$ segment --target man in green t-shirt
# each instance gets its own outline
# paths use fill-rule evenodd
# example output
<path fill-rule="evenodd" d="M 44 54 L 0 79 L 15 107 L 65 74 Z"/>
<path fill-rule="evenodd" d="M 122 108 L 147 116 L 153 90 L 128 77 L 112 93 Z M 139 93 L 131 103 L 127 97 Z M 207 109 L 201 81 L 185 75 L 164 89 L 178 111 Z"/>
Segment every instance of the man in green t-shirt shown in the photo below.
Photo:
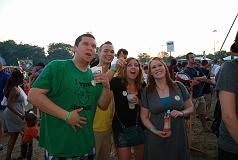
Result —
<path fill-rule="evenodd" d="M 95 145 L 92 125 L 97 104 L 104 111 L 107 107 L 111 99 L 109 82 L 107 76 L 103 73 L 93 73 L 88 67 L 90 62 L 96 54 L 96 42 L 94 36 L 90 34 L 83 34 L 76 39 L 74 46 L 74 55 L 73 59 L 67 60 L 56 60 L 51 62 L 46 66 L 41 74 L 33 84 L 28 96 L 28 100 L 42 111 L 39 141 L 39 145 L 45 149 L 45 156 L 47 160 L 58 159 L 62 159 L 66 160 L 71 159 L 93 160 L 95 156 Z"/>

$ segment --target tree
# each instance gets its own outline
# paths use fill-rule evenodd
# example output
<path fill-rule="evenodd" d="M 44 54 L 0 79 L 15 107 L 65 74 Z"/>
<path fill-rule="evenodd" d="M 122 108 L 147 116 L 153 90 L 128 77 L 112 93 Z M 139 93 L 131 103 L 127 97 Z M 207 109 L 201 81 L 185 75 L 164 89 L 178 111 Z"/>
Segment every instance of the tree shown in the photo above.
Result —
<path fill-rule="evenodd" d="M 45 55 L 44 48 L 38 47 L 39 46 L 34 46 L 27 44 L 16 44 L 15 41 L 11 40 L 7 40 L 9 41 L 0 42 L 0 52 L 1 56 L 5 59 L 7 65 L 12 65 L 17 66 L 18 64 L 18 60 L 26 59 L 30 59 L 33 60 L 33 63 L 36 64 L 40 62 L 45 63 Z"/>
<path fill-rule="evenodd" d="M 51 43 L 50 45 L 49 43 L 48 51 L 47 62 L 49 62 L 56 59 L 65 60 L 63 59 L 68 59 L 72 58 L 73 54 L 72 48 L 74 48 L 71 45 L 63 43 Z"/>
<path fill-rule="evenodd" d="M 151 58 L 150 55 L 149 55 L 146 53 L 139 53 L 138 55 L 138 59 L 141 63 L 142 64 L 148 63 L 148 62 L 150 59 Z"/>
<path fill-rule="evenodd" d="M 16 45 L 15 41 L 11 40 L 7 40 L 9 41 L 0 42 L 0 55 L 3 56 L 1 57 L 5 59 L 7 65 L 17 65 L 17 43 Z"/>
<path fill-rule="evenodd" d="M 158 57 L 162 58 L 169 57 L 169 53 L 164 51 L 162 51 L 158 53 L 157 56 Z"/>
<path fill-rule="evenodd" d="M 18 47 L 18 60 L 24 59 L 28 59 L 32 60 L 34 65 L 35 65 L 41 62 L 42 63 L 46 63 L 46 57 L 45 53 L 44 48 L 36 46 L 34 46 L 27 44 L 19 44 Z"/>

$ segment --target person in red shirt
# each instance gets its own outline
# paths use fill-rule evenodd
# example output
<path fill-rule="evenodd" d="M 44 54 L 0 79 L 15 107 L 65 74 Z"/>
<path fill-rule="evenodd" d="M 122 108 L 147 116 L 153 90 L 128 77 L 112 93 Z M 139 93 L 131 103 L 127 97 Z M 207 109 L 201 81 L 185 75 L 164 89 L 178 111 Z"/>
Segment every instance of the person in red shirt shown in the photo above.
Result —
<path fill-rule="evenodd" d="M 37 117 L 32 110 L 28 110 L 30 111 L 26 112 L 25 117 L 26 127 L 24 129 L 22 139 L 21 150 L 21 154 L 18 160 L 24 159 L 31 160 L 33 149 L 33 138 L 36 138 L 38 141 L 38 132 L 37 121 Z"/>

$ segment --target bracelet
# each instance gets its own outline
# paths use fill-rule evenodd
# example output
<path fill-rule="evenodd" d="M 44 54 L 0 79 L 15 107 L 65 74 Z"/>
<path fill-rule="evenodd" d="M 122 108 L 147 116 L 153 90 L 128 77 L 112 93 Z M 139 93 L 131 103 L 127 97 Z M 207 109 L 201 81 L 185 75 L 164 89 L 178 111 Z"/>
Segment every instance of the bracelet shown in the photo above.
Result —
<path fill-rule="evenodd" d="M 68 112 L 66 117 L 65 120 L 67 123 L 69 118 L 70 118 L 71 112 Z"/>
<path fill-rule="evenodd" d="M 152 133 L 156 133 L 158 130 L 154 127 L 149 129 Z"/>

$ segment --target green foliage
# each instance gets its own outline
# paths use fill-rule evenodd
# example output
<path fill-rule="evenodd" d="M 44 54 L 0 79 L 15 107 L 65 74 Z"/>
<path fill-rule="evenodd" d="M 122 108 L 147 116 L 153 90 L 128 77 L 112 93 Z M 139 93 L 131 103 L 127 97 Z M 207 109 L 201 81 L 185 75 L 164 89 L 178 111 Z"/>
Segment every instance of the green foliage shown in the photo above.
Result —
<path fill-rule="evenodd" d="M 27 44 L 16 44 L 15 41 L 11 40 L 7 40 L 9 41 L 0 42 L 0 54 L 5 60 L 7 65 L 12 65 L 17 66 L 18 64 L 18 60 L 26 59 L 30 59 L 33 60 L 33 63 L 36 64 L 40 62 L 42 62 L 44 63 L 46 59 L 45 55 L 44 48 L 38 47 L 39 46 L 34 46 Z"/>
<path fill-rule="evenodd" d="M 21 44 L 17 44 L 12 40 L 7 40 L 9 41 L 0 42 L 0 56 L 5 59 L 7 65 L 11 65 L 16 66 L 18 65 L 18 60 L 22 60 L 27 59 L 32 60 L 34 65 L 35 65 L 41 62 L 45 64 L 46 64 L 51 61 L 57 59 L 68 59 L 72 58 L 73 53 L 72 52 L 72 46 L 68 44 L 60 43 L 52 43 L 50 44 L 47 52 L 48 56 L 46 58 L 46 54 L 43 48 L 37 46 L 33 46 L 28 44 L 24 44 L 20 43 Z"/>
<path fill-rule="evenodd" d="M 65 59 L 71 59 L 73 57 L 72 46 L 68 44 L 60 43 L 51 43 L 49 46 L 48 51 L 47 62 L 49 62 L 56 59 L 64 60 Z"/>
<path fill-rule="evenodd" d="M 138 56 L 138 60 L 143 64 L 148 63 L 148 62 L 150 59 L 151 58 L 150 55 L 149 55 L 146 53 L 139 53 Z"/>

